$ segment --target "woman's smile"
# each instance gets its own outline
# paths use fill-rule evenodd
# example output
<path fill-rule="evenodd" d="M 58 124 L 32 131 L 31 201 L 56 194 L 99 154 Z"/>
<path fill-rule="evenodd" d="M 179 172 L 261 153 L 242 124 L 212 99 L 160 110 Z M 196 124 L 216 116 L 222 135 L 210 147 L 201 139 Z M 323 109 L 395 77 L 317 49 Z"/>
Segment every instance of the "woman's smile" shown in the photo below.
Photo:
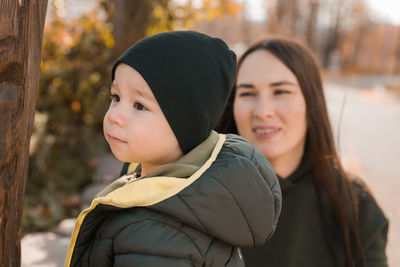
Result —
<path fill-rule="evenodd" d="M 259 139 L 270 139 L 276 136 L 280 133 L 281 129 L 281 128 L 274 126 L 256 126 L 253 128 L 253 132 L 256 138 Z"/>

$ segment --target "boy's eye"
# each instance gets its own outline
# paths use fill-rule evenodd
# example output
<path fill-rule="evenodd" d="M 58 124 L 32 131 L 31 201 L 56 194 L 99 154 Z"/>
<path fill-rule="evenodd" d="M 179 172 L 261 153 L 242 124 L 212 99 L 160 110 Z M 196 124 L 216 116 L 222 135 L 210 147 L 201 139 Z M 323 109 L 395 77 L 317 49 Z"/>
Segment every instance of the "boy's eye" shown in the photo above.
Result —
<path fill-rule="evenodd" d="M 111 101 L 114 101 L 119 102 L 120 101 L 120 97 L 119 96 L 115 94 L 111 94 L 109 97 Z"/>
<path fill-rule="evenodd" d="M 140 103 L 136 102 L 134 105 L 134 108 L 138 110 L 147 110 L 147 108 Z"/>

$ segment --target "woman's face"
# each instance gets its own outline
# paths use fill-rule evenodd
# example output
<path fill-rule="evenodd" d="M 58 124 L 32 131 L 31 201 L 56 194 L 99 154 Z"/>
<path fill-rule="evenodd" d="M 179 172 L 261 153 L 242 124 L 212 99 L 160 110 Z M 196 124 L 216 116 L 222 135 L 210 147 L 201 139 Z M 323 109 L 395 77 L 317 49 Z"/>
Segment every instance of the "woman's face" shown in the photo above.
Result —
<path fill-rule="evenodd" d="M 306 114 L 306 106 L 304 98 L 296 77 L 280 60 L 271 53 L 265 50 L 258 50 L 247 56 L 242 63 L 238 72 L 237 83 L 237 88 L 234 100 L 234 117 L 239 134 L 248 140 L 254 145 L 270 160 L 273 166 L 275 161 L 285 158 L 301 157 L 303 152 L 307 129 Z"/>

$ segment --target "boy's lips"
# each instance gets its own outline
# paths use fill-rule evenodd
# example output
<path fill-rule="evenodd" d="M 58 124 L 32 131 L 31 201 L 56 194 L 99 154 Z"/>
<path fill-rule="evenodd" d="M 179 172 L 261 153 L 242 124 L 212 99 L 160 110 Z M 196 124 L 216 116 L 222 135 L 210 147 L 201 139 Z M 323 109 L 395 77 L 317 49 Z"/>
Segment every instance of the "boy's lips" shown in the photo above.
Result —
<path fill-rule="evenodd" d="M 109 141 L 116 143 L 128 143 L 116 137 L 109 135 L 108 136 Z"/>

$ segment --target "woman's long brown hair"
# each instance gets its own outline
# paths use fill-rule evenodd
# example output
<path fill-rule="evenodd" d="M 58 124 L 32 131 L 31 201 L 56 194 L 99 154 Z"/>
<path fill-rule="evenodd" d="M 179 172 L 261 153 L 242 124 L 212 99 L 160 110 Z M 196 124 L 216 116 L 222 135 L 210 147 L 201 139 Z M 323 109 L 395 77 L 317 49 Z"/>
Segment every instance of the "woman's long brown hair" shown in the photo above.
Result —
<path fill-rule="evenodd" d="M 306 103 L 306 115 L 308 127 L 306 143 L 311 154 L 313 183 L 316 190 L 319 203 L 320 213 L 327 228 L 329 244 L 334 254 L 336 249 L 333 245 L 333 239 L 339 234 L 345 257 L 346 267 L 366 266 L 366 262 L 363 248 L 361 244 L 358 225 L 358 202 L 350 180 L 340 162 L 335 146 L 331 126 L 329 120 L 319 68 L 313 55 L 308 49 L 296 41 L 282 38 L 270 38 L 257 43 L 249 48 L 240 58 L 238 62 L 238 70 L 246 57 L 255 51 L 262 50 L 270 52 L 289 68 L 297 78 Z M 238 133 L 233 116 L 233 105 L 236 88 L 233 88 L 226 107 L 216 130 L 223 133 Z M 324 200 L 326 195 L 332 208 L 334 216 L 334 222 L 329 215 L 327 204 Z M 340 234 L 335 231 L 339 230 Z"/>

